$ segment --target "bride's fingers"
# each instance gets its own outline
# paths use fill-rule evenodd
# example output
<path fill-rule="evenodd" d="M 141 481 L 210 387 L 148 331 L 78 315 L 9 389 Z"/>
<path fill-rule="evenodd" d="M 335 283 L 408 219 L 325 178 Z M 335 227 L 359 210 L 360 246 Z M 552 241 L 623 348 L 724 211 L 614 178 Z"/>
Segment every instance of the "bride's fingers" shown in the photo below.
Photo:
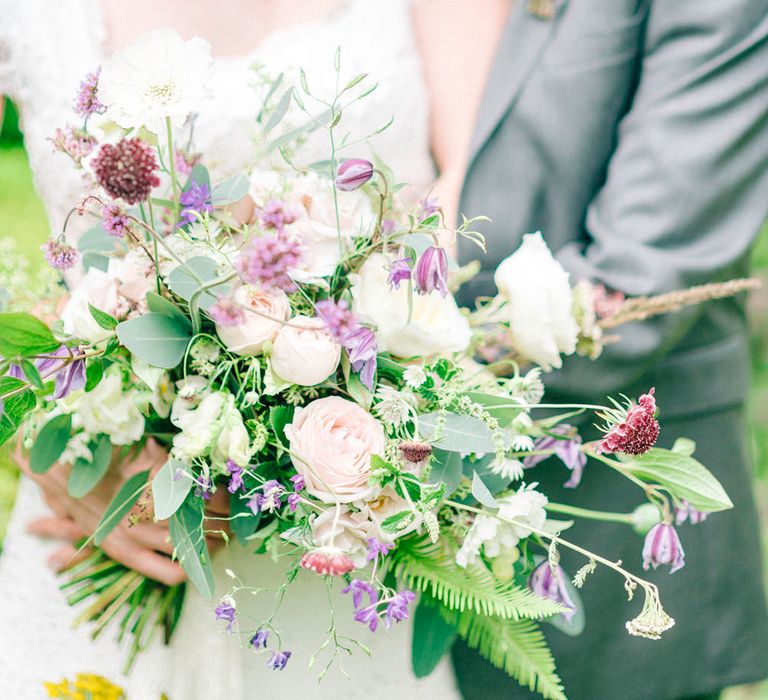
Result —
<path fill-rule="evenodd" d="M 173 551 L 173 546 L 170 540 L 169 532 L 168 528 L 152 524 L 144 523 L 139 523 L 125 528 L 125 534 L 127 538 L 142 546 L 170 555 Z"/>
<path fill-rule="evenodd" d="M 89 556 L 91 552 L 90 548 L 86 548 L 82 550 L 78 551 L 71 545 L 64 545 L 56 550 L 48 559 L 48 565 L 53 569 L 58 572 L 75 565 Z"/>
<path fill-rule="evenodd" d="M 31 521 L 27 526 L 27 532 L 34 535 L 51 538 L 68 540 L 73 543 L 83 538 L 85 534 L 79 526 L 72 520 L 66 517 L 45 517 Z"/>
<path fill-rule="evenodd" d="M 180 566 L 168 557 L 131 542 L 123 540 L 112 543 L 108 537 L 102 545 L 104 552 L 117 561 L 134 570 L 144 575 L 167 585 L 176 585 L 186 580 L 186 576 Z"/>

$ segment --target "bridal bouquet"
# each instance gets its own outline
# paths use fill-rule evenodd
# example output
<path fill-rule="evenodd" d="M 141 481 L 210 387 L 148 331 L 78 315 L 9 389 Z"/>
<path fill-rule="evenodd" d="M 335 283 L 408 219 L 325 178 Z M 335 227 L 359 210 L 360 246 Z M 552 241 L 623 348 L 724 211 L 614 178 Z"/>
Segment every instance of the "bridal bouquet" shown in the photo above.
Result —
<path fill-rule="evenodd" d="M 561 355 L 580 351 L 597 354 L 608 320 L 658 312 L 659 305 L 622 300 L 594 287 L 575 287 L 536 233 L 496 271 L 500 295 L 472 313 L 458 307 L 450 290 L 472 271 L 453 266 L 442 243 L 446 233 L 483 241 L 469 220 L 447 233 L 440 209 L 429 199 L 408 207 L 402 187 L 382 162 L 348 156 L 338 131 L 346 106 L 369 93 L 364 75 L 352 79 L 325 102 L 314 96 L 303 73 L 296 87 L 271 78 L 256 125 L 254 165 L 249 171 L 222 179 L 206 166 L 217 154 L 195 152 L 186 127 L 202 99 L 211 57 L 201 40 L 184 42 L 174 33 L 156 32 L 141 39 L 84 81 L 76 105 L 85 125 L 60 129 L 53 141 L 83 173 L 84 197 L 71 214 L 92 222 L 75 249 L 63 234 L 44 246 L 48 263 L 72 277 L 70 293 L 50 324 L 18 311 L 0 314 L 2 442 L 20 432 L 34 472 L 43 473 L 57 463 L 69 468 L 69 493 L 78 499 L 92 491 L 114 464 L 154 441 L 168 451 L 163 468 L 135 472 L 118 490 L 88 543 L 98 547 L 120 521 L 146 513 L 169 522 L 174 555 L 201 594 L 215 595 L 207 537 L 215 531 L 236 538 L 260 557 L 272 555 L 290 563 L 279 601 L 302 570 L 335 582 L 332 595 L 350 597 L 361 632 L 375 632 L 414 615 L 413 662 L 417 675 L 429 674 L 457 635 L 517 680 L 549 698 L 565 697 L 539 623 L 544 619 L 575 635 L 584 624 L 578 591 L 599 564 L 616 571 L 630 598 L 642 592 L 642 604 L 625 625 L 630 634 L 656 639 L 675 622 L 662 608 L 657 587 L 631 571 L 635 566 L 682 568 L 685 554 L 675 525 L 732 506 L 721 486 L 692 455 L 694 444 L 680 440 L 671 451 L 654 447 L 659 431 L 654 393 L 597 406 L 545 404 L 541 370 L 561 365 Z M 99 633 L 112 622 L 131 640 L 131 660 L 160 629 L 170 637 L 183 605 L 183 587 L 164 587 L 111 561 L 98 550 L 70 571 L 64 589 Z M 576 488 L 589 459 L 637 484 L 640 507 L 632 514 L 605 514 L 646 533 L 636 561 L 625 567 L 562 537 L 574 518 L 596 514 L 551 501 L 537 486 L 534 467 L 552 456 L 566 466 L 569 486 Z M 279 630 L 276 613 L 259 621 L 238 615 L 238 599 L 260 567 L 255 559 L 252 571 L 228 571 L 233 587 L 210 608 L 222 625 L 278 671 L 290 661 L 293 630 Z M 297 166 L 303 140 L 316 131 L 328 138 L 328 160 Z M 572 419 L 593 410 L 605 429 L 601 440 L 583 443 Z M 584 567 L 566 574 L 557 561 L 563 546 L 584 555 Z M 219 520 L 205 516 L 214 493 L 229 495 L 229 515 Z M 329 635 L 329 666 L 349 644 Z M 697 296 L 736 292 L 746 285 L 736 284 Z"/>

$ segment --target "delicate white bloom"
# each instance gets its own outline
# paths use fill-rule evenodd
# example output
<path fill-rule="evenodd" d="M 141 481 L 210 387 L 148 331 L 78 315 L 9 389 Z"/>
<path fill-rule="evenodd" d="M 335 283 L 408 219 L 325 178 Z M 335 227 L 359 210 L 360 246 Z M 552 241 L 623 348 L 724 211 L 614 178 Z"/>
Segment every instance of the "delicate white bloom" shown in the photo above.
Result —
<path fill-rule="evenodd" d="M 336 370 L 341 356 L 341 347 L 325 330 L 325 324 L 321 319 L 298 315 L 281 327 L 274 341 L 271 356 L 271 368 L 278 378 L 290 383 L 302 386 L 314 386 L 324 381 Z"/>
<path fill-rule="evenodd" d="M 519 400 L 523 403 L 529 405 L 535 405 L 541 402 L 545 392 L 544 384 L 541 378 L 542 371 L 541 367 L 533 367 L 528 371 L 526 375 L 513 377 L 506 381 L 506 388 L 514 398 Z"/>
<path fill-rule="evenodd" d="M 79 458 L 89 463 L 93 461 L 93 455 L 88 445 L 92 436 L 85 432 L 79 432 L 72 436 L 68 442 L 58 461 L 61 464 L 73 465 Z"/>
<path fill-rule="evenodd" d="M 491 470 L 502 477 L 511 481 L 521 479 L 524 474 L 523 462 L 513 459 L 505 459 L 499 464 L 494 463 L 491 467 Z"/>
<path fill-rule="evenodd" d="M 512 435 L 510 446 L 513 451 L 518 452 L 522 452 L 531 451 L 534 447 L 534 441 L 530 436 L 526 435 Z"/>
<path fill-rule="evenodd" d="M 271 199 L 282 198 L 284 183 L 278 171 L 270 169 L 256 169 L 251 172 L 250 179 L 249 195 L 253 201 L 257 206 L 262 207 Z"/>
<path fill-rule="evenodd" d="M 406 511 L 411 511 L 411 507 L 405 499 L 395 492 L 391 486 L 386 486 L 374 497 L 370 497 L 364 501 L 357 502 L 353 504 L 360 509 L 360 513 L 353 517 L 364 522 L 369 537 L 374 537 L 383 541 L 391 541 L 397 537 L 401 537 L 418 529 L 424 520 L 422 514 L 412 513 L 413 517 L 403 520 L 400 524 L 401 528 L 396 533 L 383 531 L 382 526 L 384 520 L 396 514 Z"/>
<path fill-rule="evenodd" d="M 313 519 L 311 523 L 312 538 L 315 547 L 333 546 L 348 555 L 357 568 L 362 568 L 367 562 L 367 538 L 371 537 L 370 530 L 364 516 L 360 512 L 352 514 L 346 506 L 337 505 L 329 508 Z"/>
<path fill-rule="evenodd" d="M 178 33 L 167 28 L 147 32 L 129 46 L 117 52 L 104 63 L 99 82 L 98 99 L 107 106 L 107 116 L 124 128 L 139 128 L 143 126 L 158 134 L 164 133 L 166 117 L 170 118 L 173 126 L 181 126 L 191 112 L 198 110 L 208 95 L 207 83 L 212 69 L 211 46 L 199 36 L 185 42 Z"/>
<path fill-rule="evenodd" d="M 438 294 L 418 295 L 403 284 L 398 290 L 392 290 L 387 282 L 389 259 L 382 254 L 372 254 L 363 264 L 358 274 L 349 276 L 352 281 L 353 310 L 362 321 L 375 326 L 379 351 L 388 351 L 399 357 L 423 356 L 464 351 L 468 347 L 471 335 L 468 321 L 461 313 L 452 295 L 442 296 Z M 409 308 L 408 294 L 412 294 L 412 303 Z"/>
<path fill-rule="evenodd" d="M 281 329 L 283 322 L 287 320 L 290 314 L 290 305 L 286 294 L 280 289 L 266 291 L 244 284 L 236 289 L 232 298 L 235 303 L 243 308 L 243 321 L 232 326 L 216 325 L 217 334 L 229 350 L 239 355 L 246 356 L 261 352 L 267 343 L 274 340 Z"/>
<path fill-rule="evenodd" d="M 524 235 L 522 245 L 496 268 L 494 279 L 501 295 L 507 302 L 503 312 L 510 323 L 510 336 L 515 349 L 547 370 L 562 367 L 561 353 L 568 354 L 575 352 L 579 329 L 573 315 L 573 296 L 569 281 L 569 276 L 552 255 L 540 233 Z"/>
<path fill-rule="evenodd" d="M 78 284 L 74 288 L 61 314 L 64 331 L 69 334 L 87 342 L 95 343 L 114 335 L 114 331 L 107 330 L 101 327 L 93 317 L 89 308 L 89 304 L 102 311 L 111 315 L 115 314 L 119 304 L 116 279 L 110 274 L 92 266 Z"/>
<path fill-rule="evenodd" d="M 403 373 L 403 378 L 407 386 L 411 388 L 416 389 L 423 385 L 427 378 L 426 372 L 422 366 L 418 365 L 409 365 Z"/>
<path fill-rule="evenodd" d="M 208 382 L 204 377 L 196 375 L 190 375 L 176 382 L 176 397 L 173 403 L 171 415 L 171 421 L 175 425 L 177 420 L 184 414 L 198 406 L 205 396 L 210 393 Z"/>
<path fill-rule="evenodd" d="M 391 387 L 381 384 L 376 391 L 377 404 L 373 407 L 373 411 L 382 421 L 388 427 L 396 428 L 409 421 L 415 412 L 416 404 L 416 398 L 411 392 L 401 392 Z"/>
<path fill-rule="evenodd" d="M 223 464 L 230 460 L 239 465 L 247 465 L 250 461 L 253 451 L 248 434 L 239 411 L 234 407 L 234 399 L 230 396 L 231 400 L 227 403 L 218 436 L 211 452 L 211 459 L 216 464 Z"/>

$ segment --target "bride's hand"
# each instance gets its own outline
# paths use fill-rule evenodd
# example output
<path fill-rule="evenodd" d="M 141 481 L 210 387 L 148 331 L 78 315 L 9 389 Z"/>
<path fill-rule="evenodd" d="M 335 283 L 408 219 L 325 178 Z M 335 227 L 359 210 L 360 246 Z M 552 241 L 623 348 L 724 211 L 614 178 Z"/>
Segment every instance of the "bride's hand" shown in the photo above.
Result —
<path fill-rule="evenodd" d="M 44 475 L 30 473 L 27 460 L 17 450 L 16 459 L 23 471 L 40 486 L 46 501 L 53 511 L 51 516 L 35 520 L 29 524 L 28 531 L 36 535 L 63 540 L 67 543 L 54 552 L 48 561 L 53 568 L 60 569 L 78 560 L 75 543 L 94 532 L 109 503 L 124 481 L 133 474 L 149 469 L 151 474 L 157 473 L 167 459 L 167 453 L 151 439 L 139 454 L 128 463 L 113 463 L 105 476 L 89 494 L 79 499 L 73 499 L 67 492 L 68 468 L 56 465 Z M 173 549 L 169 536 L 167 521 L 153 522 L 152 501 L 147 491 L 139 500 L 132 510 L 105 539 L 101 546 L 104 552 L 113 559 L 144 575 L 169 585 L 178 584 L 186 578 L 179 564 L 170 559 Z M 210 509 L 215 516 L 228 513 L 228 494 L 221 488 L 210 504 Z M 214 547 L 220 544 L 220 539 L 211 537 L 208 545 Z M 80 553 L 80 557 L 87 555 L 87 549 Z M 214 528 L 222 530 L 218 522 Z"/>

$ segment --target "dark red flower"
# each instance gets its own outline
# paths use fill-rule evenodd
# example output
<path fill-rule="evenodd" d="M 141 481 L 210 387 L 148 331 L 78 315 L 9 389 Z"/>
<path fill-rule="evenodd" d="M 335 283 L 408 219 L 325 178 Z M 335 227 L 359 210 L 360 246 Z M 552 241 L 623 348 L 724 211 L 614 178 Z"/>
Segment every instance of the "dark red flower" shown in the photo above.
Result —
<path fill-rule="evenodd" d="M 93 166 L 98 182 L 112 197 L 120 198 L 131 205 L 148 199 L 152 188 L 161 183 L 154 171 L 159 167 L 152 148 L 137 138 L 119 140 L 116 144 L 103 144 L 93 162 Z"/>
<path fill-rule="evenodd" d="M 628 404 L 626 408 L 621 408 L 604 415 L 608 422 L 605 436 L 595 447 L 597 453 L 613 453 L 618 452 L 634 455 L 646 453 L 655 443 L 660 432 L 659 423 L 655 420 L 656 406 L 653 387 L 648 393 L 640 397 L 637 405 Z"/>

